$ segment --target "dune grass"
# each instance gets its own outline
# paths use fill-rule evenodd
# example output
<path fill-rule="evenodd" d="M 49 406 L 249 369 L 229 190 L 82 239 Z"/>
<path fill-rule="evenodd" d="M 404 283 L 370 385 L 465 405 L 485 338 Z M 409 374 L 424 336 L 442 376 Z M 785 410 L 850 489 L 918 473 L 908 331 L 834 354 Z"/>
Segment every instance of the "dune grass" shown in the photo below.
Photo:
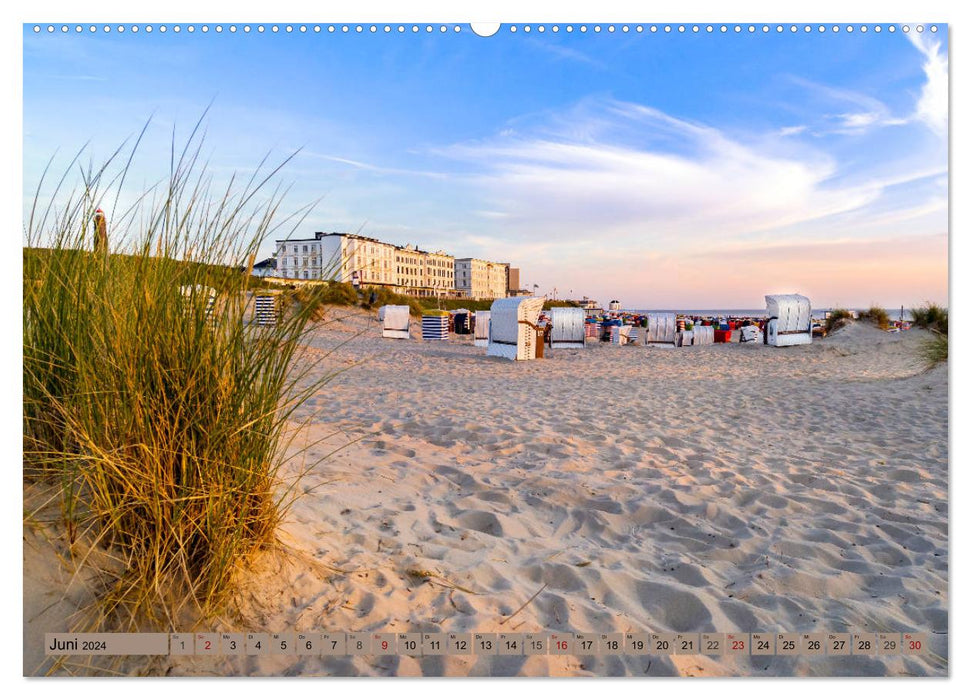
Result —
<path fill-rule="evenodd" d="M 913 324 L 918 327 L 931 331 L 931 337 L 923 341 L 918 351 L 920 358 L 928 371 L 940 363 L 948 361 L 948 309 L 927 301 L 923 306 L 912 308 Z"/>
<path fill-rule="evenodd" d="M 852 313 L 846 309 L 841 308 L 837 308 L 830 311 L 825 323 L 825 331 L 827 335 L 847 325 L 852 319 Z"/>
<path fill-rule="evenodd" d="M 948 331 L 948 309 L 927 301 L 923 306 L 912 308 L 913 325 L 926 329 L 933 330 L 946 335 Z"/>
<path fill-rule="evenodd" d="M 231 595 L 238 568 L 275 541 L 274 534 L 291 497 L 276 479 L 286 438 L 285 425 L 296 407 L 328 378 L 308 381 L 296 363 L 312 314 L 308 305 L 282 317 L 276 326 L 259 327 L 247 322 L 250 281 L 248 270 L 259 242 L 294 218 L 276 224 L 279 196 L 261 195 L 283 164 L 268 170 L 263 165 L 247 183 L 230 182 L 225 191 L 213 191 L 209 176 L 197 166 L 199 145 L 191 139 L 180 157 L 173 157 L 170 179 L 125 210 L 108 206 L 123 187 L 128 163 L 115 167 L 118 154 L 97 172 L 89 168 L 73 193 L 52 193 L 46 206 L 38 194 L 25 232 L 23 322 L 23 435 L 25 479 L 51 488 L 59 501 L 65 535 L 80 564 L 94 547 L 109 552 L 118 564 L 100 591 L 100 614 L 110 628 L 170 627 L 185 614 L 204 617 L 219 613 Z M 99 205 L 116 214 L 108 229 L 110 251 L 92 252 L 92 216 Z"/>
<path fill-rule="evenodd" d="M 868 321 L 882 330 L 887 330 L 890 325 L 890 319 L 885 309 L 874 305 L 868 309 L 859 313 L 859 319 Z"/>
<path fill-rule="evenodd" d="M 928 370 L 943 362 L 946 363 L 948 359 L 948 335 L 932 330 L 932 337 L 922 342 L 918 350 L 920 358 Z"/>

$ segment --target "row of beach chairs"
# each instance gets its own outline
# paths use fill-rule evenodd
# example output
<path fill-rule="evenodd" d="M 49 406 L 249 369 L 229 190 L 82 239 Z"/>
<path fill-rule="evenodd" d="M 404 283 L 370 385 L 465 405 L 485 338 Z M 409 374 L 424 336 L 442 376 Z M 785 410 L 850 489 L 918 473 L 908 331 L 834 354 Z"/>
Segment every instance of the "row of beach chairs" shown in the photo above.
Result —
<path fill-rule="evenodd" d="M 517 360 L 528 360 L 537 357 L 538 343 L 536 325 L 545 300 L 535 297 L 515 297 L 495 300 L 489 312 L 475 312 L 474 345 L 487 348 L 487 355 Z M 766 344 L 781 346 L 810 343 L 812 335 L 811 307 L 808 299 L 800 295 L 766 295 L 768 317 L 764 334 L 754 325 L 740 328 L 740 342 L 756 342 L 760 335 Z M 678 347 L 710 345 L 715 343 L 714 326 L 696 326 L 689 330 L 679 328 L 676 313 L 649 313 L 647 319 L 647 329 L 638 329 L 628 325 L 613 325 L 610 330 L 611 342 L 618 345 L 632 344 L 638 340 L 640 330 L 644 332 L 644 345 Z M 558 307 L 551 310 L 552 331 L 549 344 L 554 348 L 583 348 L 586 338 L 599 338 L 600 324 L 586 324 L 584 309 Z M 384 337 L 409 338 L 409 310 L 407 306 L 381 308 L 378 316 L 384 320 Z M 422 337 L 426 340 L 442 340 L 448 337 L 448 312 L 431 312 L 422 318 Z"/>

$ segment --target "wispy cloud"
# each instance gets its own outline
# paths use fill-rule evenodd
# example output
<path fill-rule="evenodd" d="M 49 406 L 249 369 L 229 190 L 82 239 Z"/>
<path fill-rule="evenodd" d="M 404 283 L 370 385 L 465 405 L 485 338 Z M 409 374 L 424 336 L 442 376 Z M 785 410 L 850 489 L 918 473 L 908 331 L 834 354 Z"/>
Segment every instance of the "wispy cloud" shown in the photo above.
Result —
<path fill-rule="evenodd" d="M 449 176 L 444 173 L 424 170 L 404 169 L 378 165 L 339 156 L 308 151 L 304 151 L 300 154 L 309 158 L 328 161 L 350 166 L 356 169 L 367 171 L 371 173 L 387 175 L 400 175 L 421 177 L 437 179 L 444 179 Z"/>
<path fill-rule="evenodd" d="M 557 58 L 568 60 L 596 67 L 604 70 L 606 66 L 603 61 L 596 59 L 578 50 L 547 40 L 529 39 L 529 44 L 534 48 L 548 53 Z"/>
<path fill-rule="evenodd" d="M 798 157 L 747 145 L 710 126 L 682 120 L 647 106 L 610 100 L 594 105 L 584 102 L 560 120 L 574 124 L 570 132 L 589 134 L 584 140 L 547 133 L 536 139 L 522 133 L 515 137 L 453 146 L 440 152 L 452 158 L 484 166 L 485 171 L 473 176 L 474 184 L 486 192 L 494 210 L 508 212 L 510 220 L 538 235 L 561 238 L 569 232 L 581 236 L 594 229 L 616 241 L 648 238 L 657 245 L 672 246 L 683 244 L 686 235 L 697 244 L 727 236 L 748 235 L 859 208 L 879 197 L 880 185 L 860 184 L 850 187 L 830 187 L 825 183 L 836 174 L 836 162 L 824 152 L 802 149 Z M 596 128 L 586 129 L 582 123 L 587 117 L 596 122 Z"/>
<path fill-rule="evenodd" d="M 946 134 L 948 125 L 948 58 L 941 53 L 941 42 L 928 33 L 920 33 L 913 31 L 906 35 L 911 42 L 925 58 L 923 68 L 926 80 L 917 103 L 914 116 L 939 135 Z"/>

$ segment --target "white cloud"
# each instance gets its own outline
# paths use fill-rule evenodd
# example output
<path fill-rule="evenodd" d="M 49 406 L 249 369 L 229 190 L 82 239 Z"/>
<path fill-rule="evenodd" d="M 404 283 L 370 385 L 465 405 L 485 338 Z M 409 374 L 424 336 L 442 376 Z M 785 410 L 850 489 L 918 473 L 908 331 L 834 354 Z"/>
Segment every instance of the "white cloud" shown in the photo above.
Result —
<path fill-rule="evenodd" d="M 876 123 L 881 119 L 881 114 L 874 112 L 866 112 L 862 113 L 850 113 L 837 115 L 842 121 L 842 127 L 848 129 L 859 129 L 864 128 Z"/>
<path fill-rule="evenodd" d="M 926 33 L 909 32 L 907 36 L 911 42 L 926 59 L 923 68 L 926 80 L 915 108 L 915 117 L 924 123 L 937 134 L 943 135 L 947 133 L 948 121 L 948 58 L 941 54 L 941 43 Z"/>
<path fill-rule="evenodd" d="M 490 210 L 506 212 L 510 231 L 523 230 L 552 242 L 587 236 L 594 230 L 620 244 L 648 239 L 655 245 L 677 247 L 689 239 L 694 244 L 762 232 L 863 207 L 879 196 L 881 187 L 865 184 L 830 188 L 827 183 L 837 172 L 836 163 L 828 155 L 791 145 L 774 153 L 763 143 L 755 147 L 740 142 L 711 127 L 674 118 L 650 107 L 608 100 L 595 106 L 585 102 L 557 120 L 570 124 L 569 134 L 559 138 L 545 130 L 542 137 L 520 136 L 454 146 L 442 152 L 450 157 L 483 164 L 484 173 L 473 177 L 474 185 L 486 192 Z M 596 130 L 583 127 L 587 119 L 596 122 Z M 581 139 L 570 137 L 578 133 L 597 135 Z"/>

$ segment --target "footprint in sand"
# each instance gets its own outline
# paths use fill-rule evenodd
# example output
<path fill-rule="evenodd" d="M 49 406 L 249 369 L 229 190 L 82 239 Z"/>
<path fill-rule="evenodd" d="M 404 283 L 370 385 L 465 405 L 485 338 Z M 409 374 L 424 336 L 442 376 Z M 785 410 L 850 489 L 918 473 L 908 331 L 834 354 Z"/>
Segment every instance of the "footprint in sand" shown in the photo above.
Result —
<path fill-rule="evenodd" d="M 503 537 L 503 529 L 498 519 L 495 514 L 484 511 L 468 511 L 459 515 L 456 520 L 464 527 L 497 537 Z"/>

